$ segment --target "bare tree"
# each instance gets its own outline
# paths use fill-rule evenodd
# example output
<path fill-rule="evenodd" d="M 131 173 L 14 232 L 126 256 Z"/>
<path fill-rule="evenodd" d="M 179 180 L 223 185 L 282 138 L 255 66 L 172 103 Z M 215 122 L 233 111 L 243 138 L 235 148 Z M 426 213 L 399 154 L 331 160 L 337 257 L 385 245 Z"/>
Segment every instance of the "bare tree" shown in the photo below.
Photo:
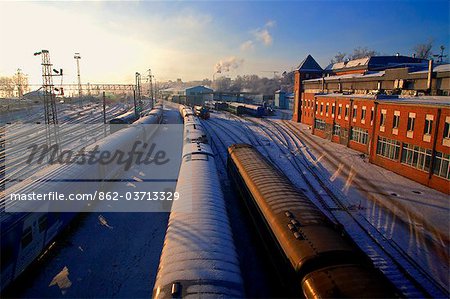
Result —
<path fill-rule="evenodd" d="M 14 95 L 14 91 L 15 85 L 13 79 L 10 77 L 0 77 L 0 90 L 2 94 L 6 97 L 13 97 Z"/>
<path fill-rule="evenodd" d="M 350 60 L 358 59 L 371 56 L 375 56 L 378 55 L 378 52 L 374 50 L 370 49 L 369 49 L 366 47 L 358 47 L 354 49 L 353 52 L 349 57 Z"/>
<path fill-rule="evenodd" d="M 433 44 L 434 43 L 430 40 L 429 42 L 417 44 L 413 49 L 415 56 L 415 57 L 419 58 L 428 59 L 431 57 L 431 52 Z"/>
<path fill-rule="evenodd" d="M 336 63 L 343 62 L 345 58 L 348 55 L 345 53 L 339 52 L 334 56 L 335 57 L 331 59 L 331 63 Z"/>

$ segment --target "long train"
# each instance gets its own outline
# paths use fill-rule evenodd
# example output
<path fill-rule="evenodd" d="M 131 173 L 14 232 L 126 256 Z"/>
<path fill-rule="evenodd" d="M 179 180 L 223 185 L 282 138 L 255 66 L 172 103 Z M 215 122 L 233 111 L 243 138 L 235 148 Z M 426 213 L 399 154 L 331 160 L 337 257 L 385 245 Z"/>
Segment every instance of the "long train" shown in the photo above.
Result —
<path fill-rule="evenodd" d="M 23 204 L 19 202 L 8 202 L 7 194 L 17 193 L 24 194 L 34 193 L 39 194 L 46 194 L 51 191 L 68 194 L 78 194 L 80 185 L 61 182 L 73 178 L 86 180 L 90 179 L 95 180 L 102 179 L 99 183 L 89 184 L 93 195 L 95 190 L 104 190 L 108 187 L 106 182 L 124 171 L 124 165 L 119 165 L 114 163 L 86 165 L 81 166 L 74 163 L 69 165 L 54 165 L 46 167 L 34 175 L 35 179 L 30 181 L 26 180 L 18 183 L 0 193 L 1 266 L 0 292 L 2 290 L 18 277 L 51 243 L 55 238 L 73 219 L 79 213 L 75 212 L 52 213 L 38 212 L 8 212 L 8 205 L 15 204 Z M 157 106 L 149 115 L 144 117 L 128 128 L 119 131 L 89 146 L 86 152 L 98 145 L 98 152 L 114 152 L 118 147 L 126 148 L 137 140 L 146 141 L 156 132 L 158 126 L 141 126 L 148 124 L 157 124 L 161 123 L 163 111 L 162 106 Z"/>
<path fill-rule="evenodd" d="M 242 298 L 244 294 L 244 288 L 239 264 L 219 178 L 217 172 L 213 154 L 204 130 L 191 108 L 180 106 L 180 113 L 184 120 L 184 142 L 181 165 L 176 190 L 180 195 L 180 199 L 173 203 L 153 293 L 153 298 L 166 298 L 197 297 L 214 298 L 218 297 L 233 298 Z"/>
<path fill-rule="evenodd" d="M 278 256 L 277 263 L 279 273 L 283 273 L 290 293 L 298 295 L 302 293 L 307 298 L 390 298 L 399 297 L 399 293 L 378 269 L 374 268 L 370 261 L 351 240 L 344 238 L 341 233 L 315 205 L 299 190 L 295 188 L 286 176 L 278 170 L 252 146 L 245 144 L 236 144 L 228 147 L 228 171 L 231 179 L 244 201 L 254 222 L 258 224 L 258 230 L 265 236 L 266 246 Z"/>

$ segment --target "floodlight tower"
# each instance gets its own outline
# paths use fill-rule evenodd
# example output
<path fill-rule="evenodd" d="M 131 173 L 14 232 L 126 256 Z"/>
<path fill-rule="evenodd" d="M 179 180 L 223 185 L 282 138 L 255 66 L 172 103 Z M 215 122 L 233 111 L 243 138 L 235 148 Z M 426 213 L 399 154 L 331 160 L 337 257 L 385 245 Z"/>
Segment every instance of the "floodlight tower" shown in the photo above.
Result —
<path fill-rule="evenodd" d="M 77 69 L 78 87 L 78 93 L 80 101 L 80 106 L 82 106 L 82 88 L 80 74 L 80 68 L 79 61 L 81 58 L 80 53 L 75 53 L 74 58 L 76 60 L 77 64 Z"/>
<path fill-rule="evenodd" d="M 42 87 L 44 102 L 45 120 L 46 124 L 58 124 L 56 105 L 54 90 L 52 69 L 52 65 L 50 61 L 50 56 L 48 50 L 42 50 L 33 54 L 36 56 L 40 55 L 42 59 L 41 66 L 42 64 L 42 75 L 43 83 Z M 62 68 L 60 72 L 53 70 L 57 75 L 62 75 Z"/>

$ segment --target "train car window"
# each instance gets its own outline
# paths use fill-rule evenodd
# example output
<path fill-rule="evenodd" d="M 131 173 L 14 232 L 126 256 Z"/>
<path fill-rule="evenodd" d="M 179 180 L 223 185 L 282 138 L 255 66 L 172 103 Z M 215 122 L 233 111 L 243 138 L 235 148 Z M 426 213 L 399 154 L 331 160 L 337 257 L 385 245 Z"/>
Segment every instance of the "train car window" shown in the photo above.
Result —
<path fill-rule="evenodd" d="M 41 233 L 47 229 L 47 215 L 44 215 L 39 218 L 39 232 Z"/>
<path fill-rule="evenodd" d="M 208 155 L 202 154 L 194 154 L 196 155 L 192 155 L 191 160 L 192 161 L 197 161 L 195 160 L 204 161 L 208 161 L 209 159 Z"/>
<path fill-rule="evenodd" d="M 24 248 L 32 242 L 32 231 L 31 227 L 29 227 L 25 229 L 22 236 L 21 243 L 22 248 Z"/>

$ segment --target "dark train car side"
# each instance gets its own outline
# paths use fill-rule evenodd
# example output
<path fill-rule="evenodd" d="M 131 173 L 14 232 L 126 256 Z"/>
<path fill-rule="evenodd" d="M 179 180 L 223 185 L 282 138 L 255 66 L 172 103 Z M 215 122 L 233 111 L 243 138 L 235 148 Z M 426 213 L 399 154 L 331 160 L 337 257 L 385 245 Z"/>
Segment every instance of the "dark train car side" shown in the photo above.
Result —
<path fill-rule="evenodd" d="M 370 262 L 354 243 L 342 236 L 335 226 L 304 194 L 294 187 L 287 177 L 276 169 L 273 165 L 254 148 L 246 144 L 239 144 L 228 147 L 228 169 L 231 180 L 240 192 L 252 217 L 258 225 L 258 229 L 265 230 L 267 235 L 266 242 L 266 247 L 276 252 L 270 252 L 269 255 L 278 255 L 282 261 L 279 273 L 289 273 L 286 278 L 291 285 L 294 293 L 302 292 L 307 298 L 344 297 L 355 298 L 359 297 L 386 298 L 398 297 L 397 292 L 392 285 Z"/>

